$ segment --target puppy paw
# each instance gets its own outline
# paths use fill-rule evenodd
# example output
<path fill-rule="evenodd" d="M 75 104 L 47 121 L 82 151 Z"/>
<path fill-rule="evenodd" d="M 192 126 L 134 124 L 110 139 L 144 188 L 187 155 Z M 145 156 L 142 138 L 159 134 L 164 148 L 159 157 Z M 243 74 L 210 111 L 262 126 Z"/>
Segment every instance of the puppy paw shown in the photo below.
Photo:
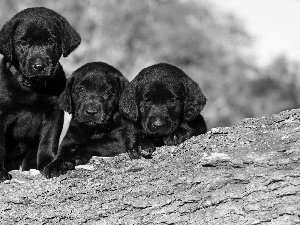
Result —
<path fill-rule="evenodd" d="M 177 145 L 178 141 L 177 140 L 177 136 L 174 134 L 170 134 L 172 135 L 169 135 L 163 139 L 165 144 L 169 146 L 172 146 Z"/>
<path fill-rule="evenodd" d="M 186 140 L 183 135 L 181 135 L 178 133 L 175 133 L 171 134 L 165 137 L 164 139 L 164 143 L 169 146 L 174 146 L 178 145 Z"/>
<path fill-rule="evenodd" d="M 140 140 L 136 147 L 132 148 L 128 151 L 128 153 L 131 159 L 140 159 L 142 157 L 147 158 L 151 158 L 152 154 L 155 150 L 155 147 L 151 141 L 147 139 L 144 139 Z"/>
<path fill-rule="evenodd" d="M 139 152 L 142 157 L 147 158 L 151 158 L 152 154 L 155 150 L 155 147 L 152 142 L 148 141 L 150 142 L 145 142 L 141 143 L 139 147 L 137 148 L 139 148 Z"/>
<path fill-rule="evenodd" d="M 92 157 L 93 156 L 87 155 L 82 156 L 84 155 L 78 155 L 74 157 L 75 161 L 75 165 L 77 166 L 80 165 L 84 165 L 88 163 Z"/>
<path fill-rule="evenodd" d="M 138 148 L 133 148 L 129 150 L 128 149 L 128 154 L 131 159 L 140 159 L 141 157 L 141 153 Z"/>
<path fill-rule="evenodd" d="M 0 171 L 0 182 L 2 182 L 6 180 L 10 180 L 12 177 L 6 170 L 2 169 Z"/>
<path fill-rule="evenodd" d="M 75 168 L 75 161 L 71 160 L 62 161 L 60 160 L 54 160 L 45 167 L 43 171 L 44 176 L 47 178 L 57 177 L 63 174 L 64 174 L 69 170 L 74 170 Z"/>

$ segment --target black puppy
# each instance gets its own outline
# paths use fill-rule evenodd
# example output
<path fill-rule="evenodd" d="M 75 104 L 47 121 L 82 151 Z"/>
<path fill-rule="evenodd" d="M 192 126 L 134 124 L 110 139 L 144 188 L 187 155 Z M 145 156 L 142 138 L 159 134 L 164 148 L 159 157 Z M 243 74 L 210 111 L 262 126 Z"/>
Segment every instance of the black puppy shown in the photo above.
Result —
<path fill-rule="evenodd" d="M 59 136 L 61 131 L 63 120 L 63 111 L 59 109 L 57 96 L 63 91 L 66 83 L 66 79 L 65 74 L 59 62 L 61 55 L 65 57 L 69 55 L 80 43 L 80 37 L 76 31 L 70 26 L 66 19 L 50 9 L 42 8 L 28 8 L 18 13 L 4 25 L 0 32 L 0 52 L 4 57 L 0 65 L 0 182 L 11 178 L 7 171 L 18 168 L 21 162 L 23 170 L 34 168 L 41 170 L 52 160 L 57 151 Z"/>
<path fill-rule="evenodd" d="M 200 113 L 206 103 L 206 99 L 196 82 L 187 76 L 183 71 L 176 67 L 165 63 L 161 63 L 143 69 L 130 83 L 123 93 L 120 102 L 120 110 L 130 122 L 127 128 L 127 134 L 128 136 L 127 145 L 128 152 L 132 158 L 139 158 L 140 156 L 149 157 L 156 147 L 164 145 L 176 145 L 181 143 L 187 139 L 193 136 L 205 133 L 207 130 L 206 124 Z"/>
<path fill-rule="evenodd" d="M 75 71 L 67 83 L 66 89 L 59 98 L 60 105 L 66 111 L 73 115 L 67 132 L 58 150 L 58 153 L 54 160 L 44 169 L 44 173 L 48 178 L 58 176 L 75 167 L 75 164 L 86 163 L 92 155 L 105 156 L 110 156 L 121 153 L 126 152 L 125 145 L 125 133 L 124 125 L 119 113 L 119 100 L 125 87 L 129 82 L 117 69 L 103 62 L 95 62 L 86 64 Z"/>

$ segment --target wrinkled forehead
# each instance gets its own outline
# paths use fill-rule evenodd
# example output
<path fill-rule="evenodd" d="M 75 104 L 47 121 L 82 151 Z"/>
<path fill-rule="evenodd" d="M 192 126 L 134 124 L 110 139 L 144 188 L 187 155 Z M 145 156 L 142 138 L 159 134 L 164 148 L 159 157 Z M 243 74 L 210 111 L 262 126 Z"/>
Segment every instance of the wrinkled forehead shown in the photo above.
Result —
<path fill-rule="evenodd" d="M 105 88 L 107 89 L 115 87 L 117 84 L 115 80 L 113 78 L 102 72 L 96 71 L 92 71 L 87 73 L 81 74 L 77 74 L 77 80 L 75 81 L 76 85 L 82 85 L 91 88 L 95 90 L 97 89 L 98 90 Z"/>
<path fill-rule="evenodd" d="M 38 20 L 27 20 L 29 21 L 24 21 L 19 23 L 15 30 L 14 37 L 15 39 L 19 39 L 21 38 L 27 40 L 25 39 L 32 40 L 41 40 L 55 37 L 59 37 L 59 29 L 57 24 L 50 21 Z"/>
<path fill-rule="evenodd" d="M 161 81 L 162 80 L 158 81 L 152 82 L 150 84 L 146 84 L 141 90 L 142 94 L 141 98 L 148 99 L 155 102 L 157 101 L 161 101 L 175 97 L 180 97 L 182 94 L 182 87 L 179 82 L 177 82 L 173 80 L 167 80 Z"/>

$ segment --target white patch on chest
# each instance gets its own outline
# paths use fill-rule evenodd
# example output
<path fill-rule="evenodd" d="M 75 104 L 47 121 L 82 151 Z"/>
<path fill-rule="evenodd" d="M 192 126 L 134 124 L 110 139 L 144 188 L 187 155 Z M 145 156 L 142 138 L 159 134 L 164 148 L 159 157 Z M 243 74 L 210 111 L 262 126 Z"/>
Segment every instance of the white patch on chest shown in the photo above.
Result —
<path fill-rule="evenodd" d="M 67 112 L 64 112 L 64 119 L 63 128 L 60 136 L 59 143 L 59 147 L 68 130 L 70 124 L 71 118 L 72 120 L 72 115 Z"/>

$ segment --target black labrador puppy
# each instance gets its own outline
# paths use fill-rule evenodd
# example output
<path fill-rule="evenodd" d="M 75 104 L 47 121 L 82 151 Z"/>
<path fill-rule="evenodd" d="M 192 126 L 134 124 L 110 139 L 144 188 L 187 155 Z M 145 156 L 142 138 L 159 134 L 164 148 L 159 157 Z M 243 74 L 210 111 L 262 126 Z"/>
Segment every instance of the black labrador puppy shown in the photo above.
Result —
<path fill-rule="evenodd" d="M 65 87 L 66 79 L 63 69 L 59 62 L 61 55 L 66 57 L 79 45 L 81 40 L 78 34 L 62 16 L 49 9 L 36 7 L 38 8 L 28 8 L 18 13 L 4 25 L 0 31 L 0 52 L 4 57 L 1 62 L 0 67 L 0 182 L 11 178 L 7 171 L 14 169 L 18 169 L 21 163 L 23 171 L 33 167 L 42 170 L 52 160 L 57 151 L 58 143 L 63 121 L 63 112 L 58 105 L 58 97 Z"/>
<path fill-rule="evenodd" d="M 125 127 L 119 112 L 119 100 L 125 87 L 129 82 L 117 69 L 103 62 L 92 62 L 85 65 L 76 70 L 68 81 L 66 88 L 59 99 L 60 104 L 63 109 L 72 115 L 72 118 L 67 132 L 61 143 L 55 158 L 44 170 L 44 173 L 47 178 L 58 176 L 64 173 L 68 170 L 74 169 L 75 165 L 88 162 L 92 155 L 103 156 L 111 156 L 126 152 L 125 145 Z"/>
<path fill-rule="evenodd" d="M 123 93 L 120 102 L 120 109 L 123 115 L 128 119 L 129 123 L 127 130 L 127 148 L 129 155 L 133 158 L 138 158 L 142 156 L 146 157 L 150 157 L 155 148 L 164 145 L 176 145 L 181 143 L 190 137 L 205 133 L 207 129 L 204 119 L 200 113 L 207 102 L 197 83 L 185 74 L 181 69 L 166 63 L 161 63 L 143 69 L 130 83 Z"/>

